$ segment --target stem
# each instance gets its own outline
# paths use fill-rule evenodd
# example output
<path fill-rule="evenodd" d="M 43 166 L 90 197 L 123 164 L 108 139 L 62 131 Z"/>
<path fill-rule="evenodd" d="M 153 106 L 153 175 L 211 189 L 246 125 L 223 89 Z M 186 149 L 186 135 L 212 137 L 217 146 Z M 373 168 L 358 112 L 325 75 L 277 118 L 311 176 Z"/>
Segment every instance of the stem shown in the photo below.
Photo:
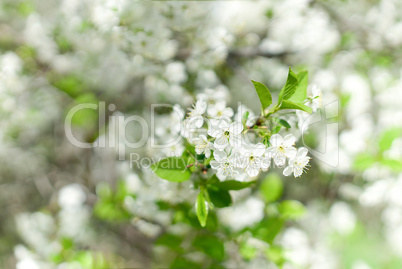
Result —
<path fill-rule="evenodd" d="M 263 106 L 261 106 L 261 113 L 262 117 L 265 117 L 265 110 Z"/>
<path fill-rule="evenodd" d="M 195 163 L 190 164 L 185 167 L 188 168 L 189 168 L 196 165 L 197 166 L 201 167 L 203 170 L 207 168 L 206 167 L 198 161 L 194 155 L 188 150 L 187 151 L 190 155 L 195 161 Z"/>

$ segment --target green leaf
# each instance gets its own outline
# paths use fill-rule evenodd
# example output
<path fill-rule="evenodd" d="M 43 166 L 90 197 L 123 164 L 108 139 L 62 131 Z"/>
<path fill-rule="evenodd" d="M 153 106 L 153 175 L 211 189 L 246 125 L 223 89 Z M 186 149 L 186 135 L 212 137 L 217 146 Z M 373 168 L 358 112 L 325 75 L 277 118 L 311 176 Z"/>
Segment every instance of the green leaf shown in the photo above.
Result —
<path fill-rule="evenodd" d="M 279 94 L 278 103 L 279 104 L 283 101 L 281 100 L 286 100 L 292 97 L 296 90 L 298 86 L 298 82 L 299 83 L 297 75 L 292 71 L 290 67 L 289 66 L 289 71 L 286 83 Z"/>
<path fill-rule="evenodd" d="M 191 173 L 189 169 L 186 167 L 187 165 L 184 161 L 182 157 L 170 157 L 163 159 L 159 162 L 151 166 L 152 170 L 157 174 L 157 176 L 163 179 L 174 182 L 182 182 L 187 180 L 191 177 Z"/>
<path fill-rule="evenodd" d="M 250 187 L 251 186 L 256 182 L 254 181 L 242 182 L 234 180 L 228 180 L 226 181 L 221 182 L 219 181 L 214 183 L 215 186 L 222 190 L 239 190 Z"/>
<path fill-rule="evenodd" d="M 296 103 L 302 103 L 306 100 L 307 96 L 308 76 L 308 72 L 306 71 L 302 71 L 298 73 L 297 72 L 297 76 L 299 83 L 295 91 L 295 92 L 291 98 L 289 98 L 289 101 L 292 101 Z"/>
<path fill-rule="evenodd" d="M 282 126 L 278 125 L 279 126 L 275 126 L 271 131 L 272 136 L 274 134 L 276 134 L 281 130 Z"/>
<path fill-rule="evenodd" d="M 258 95 L 263 108 L 266 108 L 272 104 L 272 98 L 271 94 L 268 89 L 265 85 L 259 82 L 251 80 L 252 82 L 253 83 Z"/>
<path fill-rule="evenodd" d="M 239 252 L 243 259 L 247 260 L 248 261 L 253 259 L 258 253 L 257 254 L 257 249 L 255 247 L 248 244 L 242 244 L 239 249 Z"/>
<path fill-rule="evenodd" d="M 309 107 L 303 104 L 297 103 L 291 102 L 293 101 L 283 100 L 281 104 L 280 109 L 294 109 L 301 110 L 307 112 L 311 114 L 312 113 L 312 109 Z"/>
<path fill-rule="evenodd" d="M 254 227 L 251 230 L 253 236 L 257 238 L 265 241 L 270 244 L 272 244 L 275 238 L 279 233 L 281 231 L 284 224 L 284 220 L 280 218 L 275 217 L 271 217 L 269 218 L 265 218 L 259 223 Z"/>
<path fill-rule="evenodd" d="M 207 199 L 206 199 L 204 191 L 200 191 L 200 192 L 197 197 L 196 205 L 196 213 L 199 221 L 202 227 L 205 227 L 208 214 L 208 206 Z"/>
<path fill-rule="evenodd" d="M 291 128 L 291 125 L 285 120 L 277 118 L 276 121 L 277 123 L 286 128 Z"/>
<path fill-rule="evenodd" d="M 182 249 L 180 246 L 183 240 L 181 237 L 172 234 L 166 233 L 162 235 L 153 243 L 156 245 L 161 245 L 166 246 L 177 251 L 182 251 Z"/>
<path fill-rule="evenodd" d="M 381 151 L 389 150 L 388 149 L 392 147 L 391 146 L 394 140 L 399 137 L 402 137 L 402 132 L 401 128 L 393 128 L 384 132 L 381 136 L 379 140 L 379 147 Z"/>
<path fill-rule="evenodd" d="M 206 254 L 211 257 L 219 261 L 222 261 L 225 255 L 225 251 L 223 241 L 213 235 L 209 235 L 201 234 L 197 236 L 193 242 L 193 246 L 201 250 Z"/>
<path fill-rule="evenodd" d="M 245 121 L 245 123 L 248 119 L 249 115 L 249 111 L 246 111 L 243 115 L 243 121 Z"/>
<path fill-rule="evenodd" d="M 275 263 L 276 265 L 281 266 L 286 262 L 285 253 L 283 249 L 279 247 L 275 246 L 270 246 L 265 252 L 266 255 L 268 259 L 269 260 Z"/>
<path fill-rule="evenodd" d="M 291 219 L 297 219 L 303 216 L 306 211 L 306 210 L 303 204 L 298 201 L 292 200 L 286 200 L 288 201 L 283 201 L 279 206 L 279 211 L 284 218 Z"/>
<path fill-rule="evenodd" d="M 353 168 L 358 171 L 362 171 L 372 166 L 376 161 L 376 159 L 371 155 L 367 153 L 361 153 L 356 156 L 353 164 Z"/>
<path fill-rule="evenodd" d="M 177 257 L 176 257 L 172 264 L 170 266 L 171 269 L 177 269 L 190 268 L 195 269 L 200 268 L 202 267 L 198 264 L 192 261 L 186 259 L 186 258 L 179 256 Z"/>
<path fill-rule="evenodd" d="M 227 207 L 231 205 L 232 203 L 232 199 L 228 191 L 219 189 L 218 190 L 208 189 L 208 192 L 210 200 L 213 204 L 215 207 L 220 208 Z"/>
<path fill-rule="evenodd" d="M 393 159 L 384 159 L 379 162 L 383 165 L 388 167 L 395 172 L 401 172 L 402 170 L 402 161 Z"/>
<path fill-rule="evenodd" d="M 272 202 L 277 200 L 281 197 L 283 190 L 283 184 L 281 179 L 277 174 L 273 173 L 272 173 L 265 177 L 260 186 L 260 192 L 262 196 L 266 202 Z"/>

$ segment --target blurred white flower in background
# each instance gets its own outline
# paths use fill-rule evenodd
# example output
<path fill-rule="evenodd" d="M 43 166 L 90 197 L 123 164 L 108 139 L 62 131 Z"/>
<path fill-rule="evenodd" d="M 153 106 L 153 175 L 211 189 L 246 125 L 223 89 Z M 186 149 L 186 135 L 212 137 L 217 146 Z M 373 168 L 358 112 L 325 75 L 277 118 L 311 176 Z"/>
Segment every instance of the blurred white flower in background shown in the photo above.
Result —
<path fill-rule="evenodd" d="M 59 192 L 58 200 L 59 204 L 62 208 L 69 209 L 73 209 L 82 206 L 86 199 L 86 196 L 84 191 L 80 185 L 78 184 L 72 184 L 62 188 Z"/>
<path fill-rule="evenodd" d="M 329 212 L 329 222 L 332 228 L 339 233 L 343 235 L 351 234 L 350 233 L 354 230 L 356 223 L 356 216 L 349 206 L 349 205 L 344 202 L 335 202 L 337 203 L 333 204 Z"/>
<path fill-rule="evenodd" d="M 221 209 L 217 212 L 219 217 L 223 224 L 229 227 L 235 231 L 238 231 L 246 227 L 249 227 L 258 222 L 261 221 L 264 216 L 264 202 L 259 199 L 255 197 L 251 197 L 241 203 L 233 205 L 235 206 Z"/>

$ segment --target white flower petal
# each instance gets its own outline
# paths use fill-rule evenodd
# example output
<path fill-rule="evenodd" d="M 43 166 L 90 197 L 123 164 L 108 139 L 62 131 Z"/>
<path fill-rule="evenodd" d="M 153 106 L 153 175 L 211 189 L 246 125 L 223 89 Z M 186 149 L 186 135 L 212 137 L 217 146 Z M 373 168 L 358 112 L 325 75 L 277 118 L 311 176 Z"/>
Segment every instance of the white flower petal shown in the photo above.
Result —
<path fill-rule="evenodd" d="M 234 136 L 230 136 L 229 141 L 230 141 L 230 145 L 236 148 L 240 148 L 241 146 L 241 137 L 240 135 L 236 135 Z"/>
<path fill-rule="evenodd" d="M 296 138 L 292 135 L 290 134 L 286 136 L 285 137 L 283 141 L 283 146 L 286 147 L 290 147 L 295 144 Z"/>
<path fill-rule="evenodd" d="M 274 157 L 274 161 L 277 166 L 281 166 L 285 165 L 286 159 L 286 157 L 285 156 L 280 154 L 276 154 Z"/>
<path fill-rule="evenodd" d="M 213 160 L 210 162 L 211 167 L 216 170 L 219 169 L 220 165 L 221 164 L 217 161 Z"/>
<path fill-rule="evenodd" d="M 207 133 L 212 137 L 215 137 L 222 136 L 224 132 L 223 130 L 216 128 L 210 128 Z"/>
<path fill-rule="evenodd" d="M 265 155 L 267 155 L 272 156 L 276 154 L 278 150 L 277 149 L 277 148 L 272 147 L 268 147 L 265 153 Z"/>
<path fill-rule="evenodd" d="M 305 147 L 302 147 L 298 149 L 297 155 L 298 159 L 300 157 L 305 157 L 307 155 L 308 151 Z"/>
<path fill-rule="evenodd" d="M 266 170 L 267 169 L 270 167 L 271 163 L 271 158 L 261 158 L 260 160 L 260 164 L 261 168 Z"/>
<path fill-rule="evenodd" d="M 201 128 L 203 124 L 203 117 L 201 116 L 196 116 L 198 117 L 194 117 L 194 124 L 197 128 Z"/>
<path fill-rule="evenodd" d="M 195 152 L 200 155 L 201 154 L 204 152 L 204 148 L 197 146 L 195 148 Z"/>
<path fill-rule="evenodd" d="M 272 135 L 270 139 L 270 144 L 271 142 L 272 147 L 278 147 L 282 145 L 283 141 L 283 140 L 282 136 L 278 134 L 273 134 L 275 135 Z"/>
<path fill-rule="evenodd" d="M 228 107 L 224 109 L 222 113 L 222 115 L 229 117 L 232 117 L 234 114 L 233 109 L 229 107 Z"/>
<path fill-rule="evenodd" d="M 195 107 L 195 111 L 197 111 L 197 113 L 202 114 L 206 111 L 206 109 L 207 105 L 205 101 L 201 99 L 199 99 L 196 103 Z"/>
<path fill-rule="evenodd" d="M 215 151 L 214 152 L 214 157 L 217 161 L 222 162 L 222 160 L 228 159 L 227 158 L 227 153 L 225 151 L 221 151 L 217 150 Z"/>
<path fill-rule="evenodd" d="M 207 142 L 208 141 L 206 136 L 204 135 L 200 135 L 200 139 L 205 142 Z"/>
<path fill-rule="evenodd" d="M 224 150 L 228 144 L 228 140 L 227 137 L 223 136 L 219 136 L 221 137 L 217 137 L 214 142 L 214 147 L 219 150 Z"/>
<path fill-rule="evenodd" d="M 257 143 L 252 151 L 253 155 L 256 156 L 260 157 L 265 153 L 266 149 L 265 145 L 261 143 Z"/>
<path fill-rule="evenodd" d="M 258 175 L 260 170 L 259 168 L 254 167 L 250 167 L 246 169 L 246 171 L 250 177 L 254 177 Z"/>
<path fill-rule="evenodd" d="M 298 160 L 303 167 L 305 166 L 309 163 L 310 157 L 304 157 L 302 158 L 298 158 Z"/>
<path fill-rule="evenodd" d="M 296 148 L 292 147 L 288 147 L 286 148 L 285 149 L 285 153 L 284 153 L 286 157 L 291 158 L 289 159 L 295 158 L 295 157 L 297 153 L 297 152 Z"/>
<path fill-rule="evenodd" d="M 232 122 L 234 123 L 230 124 L 229 128 L 229 132 L 232 134 L 236 135 L 240 134 L 243 130 L 243 126 L 242 123 L 238 122 Z"/>
<path fill-rule="evenodd" d="M 225 175 L 221 173 L 217 173 L 216 176 L 219 178 L 217 179 L 224 180 L 226 179 L 226 175 Z"/>
<path fill-rule="evenodd" d="M 296 159 L 290 159 L 288 163 L 289 166 L 292 167 L 293 167 L 295 160 Z"/>
<path fill-rule="evenodd" d="M 290 166 L 289 166 L 285 168 L 283 172 L 283 175 L 288 176 L 292 174 L 293 170 Z"/>
<path fill-rule="evenodd" d="M 229 130 L 230 123 L 230 119 L 229 119 L 226 117 L 221 117 L 219 122 L 218 127 L 222 130 L 226 131 Z"/>
<path fill-rule="evenodd" d="M 208 147 L 205 151 L 205 157 L 208 158 L 211 156 L 211 151 Z"/>
<path fill-rule="evenodd" d="M 301 176 L 303 172 L 303 171 L 302 167 L 298 166 L 294 166 L 293 168 L 294 176 L 297 177 Z"/>

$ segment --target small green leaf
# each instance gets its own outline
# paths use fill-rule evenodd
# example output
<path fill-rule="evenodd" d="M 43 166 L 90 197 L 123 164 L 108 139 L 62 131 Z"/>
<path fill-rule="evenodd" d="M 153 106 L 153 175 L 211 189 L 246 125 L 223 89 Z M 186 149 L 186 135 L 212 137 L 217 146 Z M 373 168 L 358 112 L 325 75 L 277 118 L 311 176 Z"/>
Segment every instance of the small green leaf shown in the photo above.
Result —
<path fill-rule="evenodd" d="M 262 196 L 266 202 L 272 202 L 277 200 L 281 197 L 283 190 L 283 184 L 281 179 L 278 175 L 274 173 L 270 173 L 267 177 L 265 177 L 260 186 L 260 192 Z"/>
<path fill-rule="evenodd" d="M 294 109 L 301 110 L 307 112 L 311 114 L 312 113 L 312 109 L 309 107 L 303 104 L 297 103 L 291 102 L 293 101 L 283 100 L 281 105 L 280 108 L 281 109 Z"/>
<path fill-rule="evenodd" d="M 282 119 L 276 118 L 276 122 L 282 126 L 286 128 L 291 128 L 291 126 L 287 121 Z"/>
<path fill-rule="evenodd" d="M 251 186 L 256 182 L 254 181 L 242 182 L 234 180 L 229 180 L 221 182 L 219 181 L 214 184 L 215 186 L 222 190 L 239 190 L 250 187 Z"/>
<path fill-rule="evenodd" d="M 182 157 L 168 157 L 155 164 L 152 165 L 151 168 L 157 175 L 159 177 L 166 180 L 174 182 L 182 182 L 187 180 L 191 177 L 191 173 L 189 169 L 186 167 L 187 165 Z"/>
<path fill-rule="evenodd" d="M 381 136 L 379 142 L 379 146 L 381 151 L 389 150 L 388 149 L 392 147 L 391 146 L 394 140 L 399 137 L 402 137 L 402 132 L 401 128 L 393 128 L 384 132 Z"/>
<path fill-rule="evenodd" d="M 276 126 L 272 129 L 271 134 L 273 134 L 271 135 L 276 134 L 281 130 L 282 126 L 278 125 L 279 126 Z"/>
<path fill-rule="evenodd" d="M 220 208 L 227 207 L 231 205 L 232 203 L 232 199 L 228 191 L 219 189 L 218 190 L 208 189 L 208 192 L 210 200 L 213 204 L 215 207 Z"/>
<path fill-rule="evenodd" d="M 303 216 L 306 211 L 306 210 L 303 204 L 298 201 L 294 200 L 288 200 L 282 202 L 279 207 L 279 211 L 284 218 L 291 219 L 297 219 Z"/>
<path fill-rule="evenodd" d="M 225 251 L 223 241 L 213 235 L 212 235 L 201 234 L 197 236 L 193 242 L 193 246 L 201 250 L 206 254 L 211 257 L 219 261 L 223 260 L 225 255 Z"/>
<path fill-rule="evenodd" d="M 248 261 L 253 259 L 258 253 L 256 247 L 252 246 L 248 244 L 245 243 L 240 246 L 239 251 L 240 254 L 243 258 L 244 259 Z"/>
<path fill-rule="evenodd" d="M 281 218 L 273 217 L 268 217 L 270 218 L 265 218 L 254 227 L 251 230 L 253 236 L 257 238 L 265 241 L 270 244 L 272 244 L 275 238 L 282 229 L 285 220 Z"/>
<path fill-rule="evenodd" d="M 177 251 L 181 251 L 182 249 L 180 246 L 183 240 L 182 238 L 173 234 L 166 233 L 162 235 L 153 243 L 156 245 L 163 245 L 168 247 Z"/>
<path fill-rule="evenodd" d="M 402 161 L 393 159 L 384 159 L 380 161 L 381 165 L 383 165 L 388 167 L 395 172 L 401 172 L 402 170 Z"/>
<path fill-rule="evenodd" d="M 353 168 L 358 171 L 362 171 L 372 166 L 376 161 L 376 159 L 371 155 L 367 153 L 361 153 L 356 156 L 354 161 L 353 164 Z"/>
<path fill-rule="evenodd" d="M 307 96 L 308 76 L 308 72 L 306 71 L 302 71 L 298 73 L 297 72 L 297 76 L 299 83 L 293 95 L 289 100 L 290 101 L 297 103 L 302 103 L 306 100 Z"/>
<path fill-rule="evenodd" d="M 249 111 L 246 111 L 243 115 L 243 120 L 246 121 L 247 121 L 247 120 L 249 116 Z"/>
<path fill-rule="evenodd" d="M 207 219 L 208 213 L 208 206 L 207 199 L 206 199 L 204 191 L 200 191 L 200 192 L 197 197 L 196 206 L 195 204 L 196 209 L 196 213 L 199 221 L 202 227 L 205 227 Z"/>
<path fill-rule="evenodd" d="M 262 83 L 255 81 L 251 80 L 252 82 L 253 83 L 258 95 L 263 108 L 265 108 L 269 107 L 272 103 L 272 98 L 271 94 L 266 86 Z"/>
<path fill-rule="evenodd" d="M 289 66 L 289 71 L 286 83 L 279 94 L 278 103 L 279 104 L 283 101 L 281 100 L 286 100 L 292 97 L 296 90 L 298 86 L 298 82 L 299 83 L 297 75 L 292 71 L 290 67 Z"/>
<path fill-rule="evenodd" d="M 173 269 L 184 268 L 190 268 L 194 269 L 201 268 L 201 266 L 196 263 L 192 261 L 188 260 L 185 258 L 181 256 L 179 256 L 175 258 L 173 262 L 170 266 L 169 268 Z"/>
<path fill-rule="evenodd" d="M 268 259 L 276 264 L 276 265 L 281 266 L 286 262 L 285 253 L 283 249 L 279 247 L 275 246 L 270 246 L 265 252 L 266 255 Z"/>

